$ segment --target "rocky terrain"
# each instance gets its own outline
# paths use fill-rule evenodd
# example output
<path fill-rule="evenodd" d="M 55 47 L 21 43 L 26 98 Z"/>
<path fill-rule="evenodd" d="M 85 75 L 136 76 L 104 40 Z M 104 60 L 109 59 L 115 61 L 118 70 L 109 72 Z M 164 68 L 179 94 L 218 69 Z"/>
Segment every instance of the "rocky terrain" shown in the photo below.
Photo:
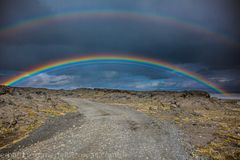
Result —
<path fill-rule="evenodd" d="M 1 87 L 0 92 L 0 144 L 1 148 L 10 147 L 29 135 L 40 126 L 47 122 L 50 117 L 59 117 L 64 119 L 64 115 L 70 112 L 83 112 L 86 116 L 91 115 L 88 125 L 95 125 L 95 119 L 93 124 L 92 115 L 98 116 L 101 112 L 101 119 L 104 123 L 104 125 L 97 120 L 96 123 L 100 123 L 101 128 L 98 130 L 104 130 L 106 116 L 110 117 L 110 122 L 115 115 L 122 113 L 122 109 L 108 112 L 108 108 L 118 108 L 127 107 L 143 113 L 155 119 L 160 123 L 157 128 L 161 128 L 166 132 L 157 136 L 163 137 L 166 136 L 164 140 L 168 140 L 170 144 L 165 144 L 166 148 L 174 143 L 179 146 L 176 150 L 186 158 L 189 156 L 193 159 L 197 159 L 201 157 L 205 157 L 205 159 L 240 159 L 240 103 L 236 100 L 220 100 L 216 98 L 211 98 L 209 94 L 205 92 L 196 91 L 176 92 L 143 92 L 115 90 L 97 89 L 78 89 L 69 91 L 63 90 L 53 90 L 26 88 L 15 88 Z M 131 131 L 127 129 L 126 132 L 132 135 L 132 130 L 135 131 L 142 126 L 139 118 L 134 119 L 136 120 L 126 123 L 132 127 Z M 175 135 L 179 139 L 183 138 L 183 140 L 171 142 L 171 134 Z M 50 139 L 38 145 L 34 144 L 33 148 L 42 145 L 50 144 Z M 71 131 L 75 133 L 79 133 L 83 130 L 79 128 Z M 92 106 L 92 110 L 84 110 L 86 105 Z M 97 108 L 94 103 L 103 108 L 99 111 L 95 111 Z M 146 134 L 153 130 L 156 131 L 156 127 L 150 128 Z M 31 150 L 27 148 L 23 151 L 29 154 Z M 125 123 L 116 123 L 120 126 L 125 127 Z M 170 130 L 166 128 L 166 123 L 171 128 L 176 128 Z M 128 109 L 125 116 L 129 119 L 128 113 Z M 157 137 L 155 132 L 150 136 Z M 170 153 L 161 152 L 166 156 Z M 106 144 L 101 139 L 100 143 Z M 184 155 L 188 151 L 190 155 Z M 176 156 L 171 159 L 178 159 Z M 147 122 L 152 121 L 148 118 Z M 137 132 L 142 133 L 141 129 Z M 75 106 L 79 106 L 77 110 Z M 134 111 L 133 115 L 137 115 Z M 104 104 L 109 106 L 102 106 Z M 82 128 L 89 126 L 86 125 Z M 182 149 L 182 147 L 188 150 Z"/>
<path fill-rule="evenodd" d="M 19 88 L 12 88 L 0 86 L 0 149 L 8 146 L 19 141 L 27 136 L 31 132 L 35 129 L 42 125 L 49 117 L 54 116 L 62 116 L 69 112 L 75 112 L 76 108 L 68 104 L 53 94 L 50 93 L 51 91 L 44 89 Z"/>

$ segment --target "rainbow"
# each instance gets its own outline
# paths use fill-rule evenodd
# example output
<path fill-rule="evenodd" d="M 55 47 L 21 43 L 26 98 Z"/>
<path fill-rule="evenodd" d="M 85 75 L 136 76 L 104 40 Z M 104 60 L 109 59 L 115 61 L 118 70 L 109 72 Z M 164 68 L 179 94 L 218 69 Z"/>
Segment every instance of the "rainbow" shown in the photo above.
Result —
<path fill-rule="evenodd" d="M 26 79 L 34 76 L 41 73 L 49 71 L 55 69 L 57 69 L 71 65 L 77 64 L 85 62 L 98 62 L 105 61 L 130 62 L 159 67 L 167 70 L 174 71 L 174 72 L 190 78 L 202 84 L 217 93 L 225 94 L 226 92 L 215 85 L 200 75 L 197 74 L 186 70 L 186 69 L 178 67 L 166 62 L 158 60 L 156 60 L 148 58 L 141 57 L 141 58 L 137 57 L 127 56 L 121 55 L 123 56 L 116 56 L 110 55 L 104 54 L 106 55 L 98 55 L 84 56 L 56 61 L 40 66 L 37 67 L 24 73 L 11 78 L 3 83 L 3 85 L 10 86 L 17 84 L 17 83 Z"/>
<path fill-rule="evenodd" d="M 59 24 L 69 20 L 79 20 L 85 18 L 89 18 L 93 17 L 102 18 L 100 17 L 107 18 L 122 18 L 126 19 L 135 20 L 145 21 L 153 23 L 153 22 L 157 23 L 170 25 L 179 28 L 202 34 L 203 35 L 211 37 L 215 40 L 225 44 L 229 44 L 238 47 L 240 47 L 240 43 L 237 41 L 229 37 L 217 32 L 215 32 L 205 27 L 185 21 L 181 20 L 179 20 L 175 17 L 163 16 L 155 14 L 151 14 L 135 12 L 125 11 L 102 10 L 92 10 L 94 11 L 67 12 L 60 14 L 50 15 L 37 17 L 30 19 L 25 20 L 0 28 L 0 36 L 4 36 L 8 37 L 10 34 L 14 34 L 20 32 L 29 30 L 29 29 L 41 26 L 55 24 Z"/>

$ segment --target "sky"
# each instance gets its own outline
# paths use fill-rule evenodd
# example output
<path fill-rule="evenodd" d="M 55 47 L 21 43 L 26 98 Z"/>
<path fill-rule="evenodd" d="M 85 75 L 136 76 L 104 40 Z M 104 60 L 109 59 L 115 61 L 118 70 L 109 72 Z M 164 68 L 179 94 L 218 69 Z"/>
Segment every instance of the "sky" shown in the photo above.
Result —
<path fill-rule="evenodd" d="M 190 71 L 200 75 L 230 93 L 240 93 L 240 29 L 240 5 L 239 0 L 162 0 L 93 0 L 89 1 L 83 0 L 20 0 L 0 0 L 0 84 L 13 76 L 24 73 L 34 67 L 67 58 L 94 54 L 127 55 L 137 57 L 145 57 L 170 63 L 176 66 L 183 67 Z M 100 88 L 109 88 L 133 90 L 205 90 L 211 92 L 207 87 L 185 76 L 164 69 L 137 64 L 121 63 L 96 63 L 94 64 L 81 64 L 42 73 L 25 80 L 16 84 L 16 86 L 31 87 L 43 87 L 57 89 L 72 89 L 81 87 Z M 48 16 L 52 16 L 52 22 L 40 23 L 20 29 L 14 30 L 18 24 Z M 67 13 L 85 13 L 85 16 L 75 16 L 75 18 L 62 18 Z"/>

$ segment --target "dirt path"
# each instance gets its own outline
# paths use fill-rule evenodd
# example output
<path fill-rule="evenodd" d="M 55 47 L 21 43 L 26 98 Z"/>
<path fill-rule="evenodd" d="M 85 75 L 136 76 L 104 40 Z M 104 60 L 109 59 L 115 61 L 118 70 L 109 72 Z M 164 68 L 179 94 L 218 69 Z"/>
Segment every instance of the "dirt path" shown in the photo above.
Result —
<path fill-rule="evenodd" d="M 11 154 L 5 155 L 5 158 L 20 159 L 68 159 L 72 160 L 79 159 L 99 159 L 103 160 L 112 159 L 138 159 L 136 160 L 145 159 L 175 159 L 182 160 L 191 159 L 184 143 L 181 137 L 181 133 L 174 125 L 163 122 L 158 122 L 144 114 L 127 107 L 111 106 L 107 105 L 74 98 L 64 98 L 64 100 L 73 105 L 78 106 L 79 112 L 84 116 L 78 119 L 81 124 L 82 125 L 68 124 L 65 120 L 64 125 L 71 125 L 71 126 L 49 138 L 33 144 Z"/>

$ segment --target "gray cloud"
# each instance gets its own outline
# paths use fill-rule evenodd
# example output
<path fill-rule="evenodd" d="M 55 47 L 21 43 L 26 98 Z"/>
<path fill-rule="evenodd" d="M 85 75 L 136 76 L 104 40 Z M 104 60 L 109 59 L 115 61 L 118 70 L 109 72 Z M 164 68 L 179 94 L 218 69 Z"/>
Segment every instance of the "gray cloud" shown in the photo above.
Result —
<path fill-rule="evenodd" d="M 132 19 L 115 16 L 111 17 L 88 17 L 80 20 L 78 19 L 70 20 L 63 23 L 59 23 L 36 26 L 23 31 L 8 35 L 0 35 L 0 73 L 14 71 L 21 72 L 37 65 L 65 58 L 103 52 L 109 52 L 115 55 L 121 53 L 125 53 L 135 56 L 141 56 L 168 61 L 176 65 L 185 66 L 190 70 L 195 71 L 207 77 L 212 81 L 224 86 L 232 91 L 240 90 L 240 84 L 238 83 L 240 58 L 240 47 L 236 47 L 228 43 L 224 43 L 215 37 L 191 30 L 160 22 L 156 23 L 150 19 Z M 224 0 L 204 0 L 198 1 L 184 0 L 180 1 L 158 0 L 117 1 L 107 0 L 101 1 L 95 0 L 91 1 L 77 0 L 43 0 L 39 1 L 35 0 L 22 0 L 20 4 L 17 0 L 0 1 L 0 8 L 1 18 L 0 27 L 36 17 L 74 11 L 105 10 L 137 12 L 141 14 L 153 14 L 174 17 L 178 20 L 188 23 L 206 27 L 215 32 L 221 33 L 240 42 L 239 2 L 236 0 L 222 1 Z M 105 69 L 110 80 L 104 79 L 109 84 L 123 77 L 133 77 L 133 80 L 142 75 L 146 78 L 146 82 L 131 82 L 131 85 L 138 84 L 143 86 L 161 84 L 159 81 L 159 73 L 153 72 L 145 74 L 149 70 L 142 67 L 129 67 L 118 69 L 110 70 Z M 103 75 L 106 73 L 102 72 L 94 75 L 89 73 L 84 73 L 95 81 L 95 77 L 102 78 L 99 74 Z M 165 79 L 171 82 L 168 78 L 174 76 L 167 74 L 161 74 L 161 79 Z M 74 76 L 74 81 L 78 78 L 69 71 L 68 76 Z M 98 87 L 105 82 L 94 82 Z M 0 77 L 0 82 L 8 76 L 5 75 Z M 92 66 L 91 71 L 96 70 Z M 167 81 L 163 82 L 167 85 Z M 120 82 L 117 86 L 121 86 Z"/>
<path fill-rule="evenodd" d="M 117 89 L 140 90 L 204 90 L 212 92 L 214 91 L 204 85 L 197 82 L 189 78 L 190 77 L 183 76 L 174 72 L 152 67 L 141 66 L 134 64 L 129 65 L 123 64 L 102 64 L 96 63 L 94 64 L 87 64 L 77 65 L 55 69 L 46 73 L 41 73 L 33 77 L 27 79 L 17 84 L 17 86 L 34 87 L 44 87 L 56 89 L 70 89 L 82 87 L 87 88 L 113 88 Z"/>

